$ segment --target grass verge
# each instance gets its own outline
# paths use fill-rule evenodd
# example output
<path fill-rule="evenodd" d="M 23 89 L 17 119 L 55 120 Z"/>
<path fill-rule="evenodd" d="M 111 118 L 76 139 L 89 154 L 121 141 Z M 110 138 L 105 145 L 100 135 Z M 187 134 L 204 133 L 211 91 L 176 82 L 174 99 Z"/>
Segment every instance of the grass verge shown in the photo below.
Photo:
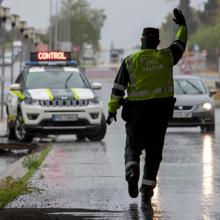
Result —
<path fill-rule="evenodd" d="M 23 161 L 23 166 L 27 168 L 27 172 L 23 177 L 16 179 L 10 176 L 4 178 L 4 179 L 0 180 L 0 209 L 4 208 L 6 205 L 20 195 L 34 192 L 38 192 L 41 191 L 40 189 L 30 186 L 28 182 L 33 175 L 42 163 L 48 154 L 52 147 L 52 145 L 49 145 L 37 155 L 32 154 L 32 155 L 26 157 Z"/>

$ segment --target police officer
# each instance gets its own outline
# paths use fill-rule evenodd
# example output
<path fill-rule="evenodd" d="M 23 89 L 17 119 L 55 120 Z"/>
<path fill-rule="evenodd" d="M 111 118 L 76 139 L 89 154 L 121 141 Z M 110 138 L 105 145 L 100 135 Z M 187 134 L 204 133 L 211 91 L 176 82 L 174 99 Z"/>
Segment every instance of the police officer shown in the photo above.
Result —
<path fill-rule="evenodd" d="M 128 189 L 129 195 L 133 198 L 138 197 L 138 183 L 140 172 L 139 166 L 142 150 L 145 150 L 145 162 L 142 182 L 140 190 L 142 199 L 142 209 L 150 205 L 153 194 L 153 190 L 157 183 L 156 179 L 162 157 L 164 139 L 169 119 L 172 117 L 175 100 L 174 96 L 173 79 L 173 67 L 181 58 L 185 50 L 187 39 L 187 31 L 185 19 L 181 11 L 175 8 L 173 11 L 174 15 L 174 22 L 179 26 L 176 35 L 175 41 L 167 48 L 159 50 L 157 48 L 159 44 L 159 30 L 155 28 L 144 28 L 141 40 L 142 44 L 141 50 L 125 58 L 122 63 L 115 79 L 110 100 L 108 104 L 108 110 L 109 114 L 106 122 L 109 124 L 116 119 L 117 110 L 123 104 L 122 117 L 126 122 L 126 136 L 125 159 L 125 167 L 126 179 L 128 182 Z M 124 100 L 125 90 L 127 90 L 127 96 Z"/>

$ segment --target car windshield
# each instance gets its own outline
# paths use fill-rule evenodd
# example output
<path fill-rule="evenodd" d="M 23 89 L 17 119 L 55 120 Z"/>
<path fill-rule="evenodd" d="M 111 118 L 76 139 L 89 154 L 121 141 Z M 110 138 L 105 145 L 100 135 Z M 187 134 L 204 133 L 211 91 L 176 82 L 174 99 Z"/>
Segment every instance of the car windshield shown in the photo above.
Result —
<path fill-rule="evenodd" d="M 194 95 L 199 94 L 205 94 L 207 92 L 201 80 L 195 79 L 175 79 L 174 82 L 174 94 L 181 95 L 186 94 L 190 94 Z"/>
<path fill-rule="evenodd" d="M 51 68 L 53 69 L 47 69 L 44 71 L 35 71 L 27 73 L 25 81 L 25 86 L 24 84 L 25 89 L 32 89 L 45 88 L 53 89 L 74 88 L 91 88 L 89 83 L 88 81 L 83 74 L 77 71 L 65 71 L 61 68 L 57 69 L 55 68 Z"/>

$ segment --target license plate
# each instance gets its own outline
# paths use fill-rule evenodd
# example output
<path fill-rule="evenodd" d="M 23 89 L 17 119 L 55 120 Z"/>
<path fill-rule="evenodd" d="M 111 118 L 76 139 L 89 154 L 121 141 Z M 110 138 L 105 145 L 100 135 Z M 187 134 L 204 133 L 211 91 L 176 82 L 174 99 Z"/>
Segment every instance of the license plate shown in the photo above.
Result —
<path fill-rule="evenodd" d="M 174 112 L 173 117 L 174 118 L 191 118 L 192 117 L 192 113 L 190 112 Z"/>
<path fill-rule="evenodd" d="M 55 114 L 57 115 L 52 115 L 52 120 L 55 121 L 77 121 L 78 119 L 78 118 L 77 114 L 62 114 L 64 115 L 60 114 Z"/>

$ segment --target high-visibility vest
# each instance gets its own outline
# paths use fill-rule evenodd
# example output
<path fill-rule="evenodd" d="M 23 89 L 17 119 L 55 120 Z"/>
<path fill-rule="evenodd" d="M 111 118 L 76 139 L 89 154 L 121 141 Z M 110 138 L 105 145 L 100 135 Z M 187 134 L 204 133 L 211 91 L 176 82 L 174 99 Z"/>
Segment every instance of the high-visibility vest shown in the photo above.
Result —
<path fill-rule="evenodd" d="M 147 100 L 157 98 L 161 98 L 170 97 L 174 95 L 173 76 L 173 56 L 170 49 L 157 50 L 158 49 L 145 49 L 131 55 L 126 58 L 126 66 L 129 74 L 130 82 L 127 88 L 127 99 L 132 101 Z"/>

